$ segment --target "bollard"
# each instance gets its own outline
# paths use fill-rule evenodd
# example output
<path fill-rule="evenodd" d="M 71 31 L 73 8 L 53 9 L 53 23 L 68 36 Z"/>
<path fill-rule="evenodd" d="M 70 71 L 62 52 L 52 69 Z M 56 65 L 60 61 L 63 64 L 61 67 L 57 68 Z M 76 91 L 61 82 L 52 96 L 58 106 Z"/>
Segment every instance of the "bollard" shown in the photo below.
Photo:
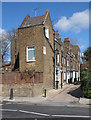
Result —
<path fill-rule="evenodd" d="M 12 101 L 13 97 L 13 88 L 11 88 L 10 91 L 10 98 Z"/>
<path fill-rule="evenodd" d="M 46 97 L 46 89 L 44 89 L 44 97 Z"/>
<path fill-rule="evenodd" d="M 56 81 L 56 89 L 58 89 L 58 81 Z"/>

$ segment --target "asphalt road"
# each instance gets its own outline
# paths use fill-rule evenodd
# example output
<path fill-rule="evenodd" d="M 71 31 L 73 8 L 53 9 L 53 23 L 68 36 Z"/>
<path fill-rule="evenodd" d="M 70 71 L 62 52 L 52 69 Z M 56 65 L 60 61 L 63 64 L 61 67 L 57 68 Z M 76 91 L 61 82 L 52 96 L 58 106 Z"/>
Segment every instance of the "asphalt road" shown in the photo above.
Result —
<path fill-rule="evenodd" d="M 1 108 L 0 111 L 2 111 L 2 117 L 3 119 L 1 120 L 7 120 L 9 119 L 12 120 L 16 118 L 17 119 L 24 120 L 22 119 L 27 120 L 27 119 L 32 120 L 32 119 L 35 120 L 39 120 L 42 119 L 40 120 L 44 119 L 43 120 L 47 119 L 60 120 L 91 120 L 91 118 L 89 118 L 89 114 L 91 110 L 91 108 L 87 107 L 83 107 L 71 106 L 49 106 L 51 105 L 46 106 L 37 104 L 32 104 L 26 103 L 28 104 L 20 103 L 4 103 L 0 104 L 2 106 L 2 110 Z M 6 119 L 7 117 L 8 119 Z"/>

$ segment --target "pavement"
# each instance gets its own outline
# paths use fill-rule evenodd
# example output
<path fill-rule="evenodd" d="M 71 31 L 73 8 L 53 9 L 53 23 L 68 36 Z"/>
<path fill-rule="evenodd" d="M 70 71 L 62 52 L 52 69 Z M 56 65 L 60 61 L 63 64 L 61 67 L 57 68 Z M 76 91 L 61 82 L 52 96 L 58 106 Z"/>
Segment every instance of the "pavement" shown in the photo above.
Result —
<path fill-rule="evenodd" d="M 67 85 L 64 85 L 62 89 L 61 88 L 57 89 L 52 89 L 46 92 L 46 97 L 42 97 L 44 96 L 42 95 L 35 97 L 15 97 L 11 100 L 10 101 L 9 97 L 1 97 L 0 95 L 0 102 L 19 102 L 17 103 L 21 102 L 20 103 L 24 102 L 24 103 L 39 104 L 45 104 L 49 105 L 47 104 L 51 105 L 49 104 L 58 105 L 66 105 L 70 104 L 68 105 L 73 105 L 73 103 L 77 104 L 79 107 L 79 104 L 89 105 L 90 102 L 88 101 L 91 101 L 91 100 L 80 97 L 81 96 L 79 91 L 80 85 L 69 84 L 65 84 Z"/>
<path fill-rule="evenodd" d="M 14 97 L 11 101 L 9 97 L 4 97 L 0 96 L 0 101 L 2 102 L 6 101 L 10 102 L 8 101 L 13 102 L 26 102 L 35 103 L 39 103 L 54 97 L 58 94 L 63 91 L 69 87 L 71 86 L 68 84 L 64 86 L 63 86 L 62 90 L 61 88 L 57 89 L 52 89 L 46 92 L 46 97 L 42 97 L 45 95 L 42 95 L 34 97 Z"/>

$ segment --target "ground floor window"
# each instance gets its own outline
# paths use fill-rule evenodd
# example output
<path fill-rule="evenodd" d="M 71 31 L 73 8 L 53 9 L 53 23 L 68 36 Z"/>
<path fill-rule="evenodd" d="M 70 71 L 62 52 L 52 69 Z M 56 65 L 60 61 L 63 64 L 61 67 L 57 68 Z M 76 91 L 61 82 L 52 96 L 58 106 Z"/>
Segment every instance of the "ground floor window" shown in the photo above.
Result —
<path fill-rule="evenodd" d="M 66 79 L 66 73 L 64 71 L 64 82 Z"/>

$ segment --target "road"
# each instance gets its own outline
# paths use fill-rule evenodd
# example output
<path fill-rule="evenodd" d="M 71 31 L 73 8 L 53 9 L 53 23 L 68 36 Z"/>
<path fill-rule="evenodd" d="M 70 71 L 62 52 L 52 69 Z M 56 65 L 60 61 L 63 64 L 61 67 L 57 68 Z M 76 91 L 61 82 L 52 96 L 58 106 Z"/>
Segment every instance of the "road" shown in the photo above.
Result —
<path fill-rule="evenodd" d="M 64 120 L 65 118 L 65 120 L 68 119 L 66 120 L 74 119 L 79 120 L 83 119 L 81 120 L 86 120 L 86 119 L 90 120 L 91 118 L 89 118 L 89 112 L 91 109 L 91 108 L 84 106 L 86 107 L 70 106 L 49 106 L 51 105 L 44 106 L 43 104 L 41 105 L 37 104 L 33 104 L 27 103 L 26 104 L 22 103 L 2 103 L 2 115 L 3 119 L 6 118 L 11 118 L 13 120 L 13 118 L 22 118 L 20 119 L 27 118 L 38 118 L 33 120 L 38 120 L 40 118 L 52 118 L 50 119 L 56 118 L 54 119 L 60 118 Z"/>
<path fill-rule="evenodd" d="M 58 102 L 65 102 L 63 101 L 68 102 L 78 102 L 80 97 L 82 96 L 82 92 L 80 88 L 80 85 L 72 85 L 70 86 L 60 93 L 53 98 L 51 99 L 50 97 L 50 100 Z"/>
<path fill-rule="evenodd" d="M 45 101 L 36 103 L 29 102 L 4 102 L 0 104 L 0 111 L 2 114 L 3 120 L 9 120 L 4 118 L 9 118 L 11 120 L 15 119 L 28 120 L 26 119 L 33 120 L 31 119 L 36 120 L 43 119 L 43 120 L 47 119 L 60 120 L 91 120 L 91 116 L 90 112 L 91 110 L 90 106 L 86 105 L 80 105 L 78 101 L 82 94 L 80 89 L 80 85 L 72 85 L 66 89 L 55 96 L 53 97 L 48 97 Z"/>

